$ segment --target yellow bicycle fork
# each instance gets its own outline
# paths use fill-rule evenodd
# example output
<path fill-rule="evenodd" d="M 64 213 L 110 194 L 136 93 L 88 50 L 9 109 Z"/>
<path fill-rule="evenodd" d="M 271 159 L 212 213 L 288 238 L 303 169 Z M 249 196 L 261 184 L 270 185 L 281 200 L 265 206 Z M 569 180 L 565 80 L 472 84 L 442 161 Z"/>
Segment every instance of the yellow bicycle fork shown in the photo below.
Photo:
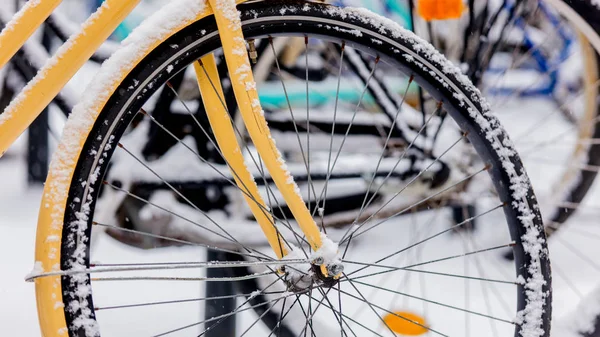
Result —
<path fill-rule="evenodd" d="M 244 195 L 245 199 L 257 221 L 266 235 L 270 245 L 280 259 L 290 253 L 280 240 L 274 221 L 258 191 L 258 188 L 252 176 L 246 168 L 243 155 L 230 120 L 230 115 L 224 104 L 224 95 L 219 77 L 214 55 L 210 54 L 197 61 L 194 65 L 203 102 L 221 102 L 221 104 L 205 104 L 205 109 L 214 134 L 220 149 L 233 174 L 236 183 Z"/>
<path fill-rule="evenodd" d="M 208 0 L 215 16 L 232 85 L 240 113 L 250 136 L 259 154 L 276 185 L 313 250 L 318 251 L 322 245 L 322 238 L 319 229 L 299 192 L 298 188 L 286 167 L 285 163 L 276 147 L 263 114 L 258 95 L 241 26 L 241 21 L 237 13 L 235 0 Z M 280 258 L 288 254 L 283 250 L 279 235 L 274 226 L 273 219 L 265 214 L 266 207 L 260 195 L 252 176 L 246 167 L 229 118 L 222 104 L 218 104 L 224 109 L 208 106 L 219 102 L 215 96 L 204 100 L 212 128 L 219 145 L 226 145 L 221 149 L 235 177 L 239 188 L 246 193 L 246 198 L 255 217 L 261 226 L 272 248 Z M 212 83 L 219 83 L 218 73 L 213 57 L 209 56 L 202 59 L 202 66 L 196 64 L 196 70 L 204 99 L 206 93 L 216 91 L 209 82 L 204 71 L 208 73 Z M 223 97 L 222 92 L 217 94 Z"/>

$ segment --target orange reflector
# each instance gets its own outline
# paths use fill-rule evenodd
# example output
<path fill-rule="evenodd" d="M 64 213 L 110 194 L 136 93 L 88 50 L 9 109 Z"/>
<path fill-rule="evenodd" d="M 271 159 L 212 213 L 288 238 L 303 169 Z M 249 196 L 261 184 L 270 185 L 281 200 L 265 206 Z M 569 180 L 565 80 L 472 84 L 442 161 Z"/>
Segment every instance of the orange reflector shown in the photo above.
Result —
<path fill-rule="evenodd" d="M 439 20 L 458 19 L 462 14 L 465 8 L 463 0 L 419 0 L 417 9 L 418 13 L 424 20 L 428 21 L 435 20 Z"/>
<path fill-rule="evenodd" d="M 427 325 L 424 318 L 415 314 L 407 312 L 394 312 L 394 314 L 388 314 L 384 317 L 384 321 L 387 326 L 393 331 L 399 334 L 403 335 L 412 336 L 416 336 L 424 334 L 428 332 Z"/>

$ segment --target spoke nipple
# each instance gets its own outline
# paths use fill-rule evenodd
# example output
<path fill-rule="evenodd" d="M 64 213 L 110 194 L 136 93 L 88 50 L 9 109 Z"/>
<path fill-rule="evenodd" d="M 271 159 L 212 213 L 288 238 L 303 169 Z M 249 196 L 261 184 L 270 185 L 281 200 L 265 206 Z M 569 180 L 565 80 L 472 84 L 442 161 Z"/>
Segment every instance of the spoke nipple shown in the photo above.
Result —
<path fill-rule="evenodd" d="M 258 53 L 257 52 L 255 45 L 255 41 L 254 39 L 250 39 L 249 41 L 248 39 L 249 51 L 249 57 L 251 58 L 252 64 L 257 64 Z"/>
<path fill-rule="evenodd" d="M 171 83 L 169 82 L 171 81 L 167 81 L 166 84 L 169 88 L 174 90 L 174 89 Z"/>
<path fill-rule="evenodd" d="M 485 165 L 484 170 L 486 170 L 486 171 L 490 169 L 491 169 L 492 165 L 488 163 L 488 164 Z"/>
<path fill-rule="evenodd" d="M 99 223 L 95 221 L 92 221 L 92 225 L 98 225 Z"/>
<path fill-rule="evenodd" d="M 327 271 L 330 276 L 334 277 L 340 275 L 344 270 L 344 266 L 341 264 L 332 264 L 327 266 Z"/>
<path fill-rule="evenodd" d="M 108 181 L 104 180 L 103 179 L 102 184 L 106 185 L 110 185 Z"/>
<path fill-rule="evenodd" d="M 346 42 L 344 41 L 342 41 L 341 49 L 344 50 L 346 45 Z"/>
<path fill-rule="evenodd" d="M 142 108 L 139 110 L 139 114 L 140 113 L 144 115 L 148 115 L 146 111 Z"/>
<path fill-rule="evenodd" d="M 117 145 L 118 147 L 123 148 L 125 147 L 123 146 L 122 143 L 119 142 Z"/>

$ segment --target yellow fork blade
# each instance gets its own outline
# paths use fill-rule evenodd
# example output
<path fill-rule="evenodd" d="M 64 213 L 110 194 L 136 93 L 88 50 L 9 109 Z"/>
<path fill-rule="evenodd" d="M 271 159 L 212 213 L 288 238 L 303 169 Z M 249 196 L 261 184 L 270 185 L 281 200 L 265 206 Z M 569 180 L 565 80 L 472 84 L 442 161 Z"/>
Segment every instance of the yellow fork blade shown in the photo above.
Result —
<path fill-rule="evenodd" d="M 271 247 L 280 259 L 287 255 L 288 251 L 281 241 L 280 236 L 274 224 L 274 220 L 270 214 L 259 192 L 253 177 L 244 162 L 244 158 L 231 122 L 229 113 L 226 111 L 224 95 L 213 53 L 203 57 L 200 62 L 195 62 L 194 67 L 198 81 L 201 95 L 208 118 L 218 145 L 234 177 L 235 182 L 242 192 L 256 220 L 260 225 L 268 240 Z"/>
<path fill-rule="evenodd" d="M 241 28 L 241 21 L 236 8 L 234 0 L 208 0 L 214 12 L 223 48 L 224 54 L 232 81 L 232 85 L 242 118 L 251 138 L 271 176 L 307 239 L 313 250 L 318 250 L 322 245 L 321 234 L 316 224 L 299 193 L 298 187 L 291 177 L 281 156 L 275 145 L 263 114 L 251 68 L 245 42 Z M 269 237 L 270 233 L 264 233 Z M 270 242 L 275 240 L 269 238 Z"/>

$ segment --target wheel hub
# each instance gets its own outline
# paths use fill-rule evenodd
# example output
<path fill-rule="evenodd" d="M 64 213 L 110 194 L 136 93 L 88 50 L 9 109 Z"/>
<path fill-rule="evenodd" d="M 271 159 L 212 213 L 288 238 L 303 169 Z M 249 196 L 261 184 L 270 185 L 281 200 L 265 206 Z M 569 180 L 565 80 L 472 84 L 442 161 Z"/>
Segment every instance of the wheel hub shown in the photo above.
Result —
<path fill-rule="evenodd" d="M 284 279 L 287 285 L 288 291 L 299 293 L 304 292 L 309 289 L 319 287 L 330 288 L 338 284 L 340 278 L 345 267 L 339 262 L 332 263 L 328 265 L 320 264 L 314 261 L 313 261 L 308 268 L 296 266 L 286 266 L 282 267 L 282 270 L 285 274 Z"/>

